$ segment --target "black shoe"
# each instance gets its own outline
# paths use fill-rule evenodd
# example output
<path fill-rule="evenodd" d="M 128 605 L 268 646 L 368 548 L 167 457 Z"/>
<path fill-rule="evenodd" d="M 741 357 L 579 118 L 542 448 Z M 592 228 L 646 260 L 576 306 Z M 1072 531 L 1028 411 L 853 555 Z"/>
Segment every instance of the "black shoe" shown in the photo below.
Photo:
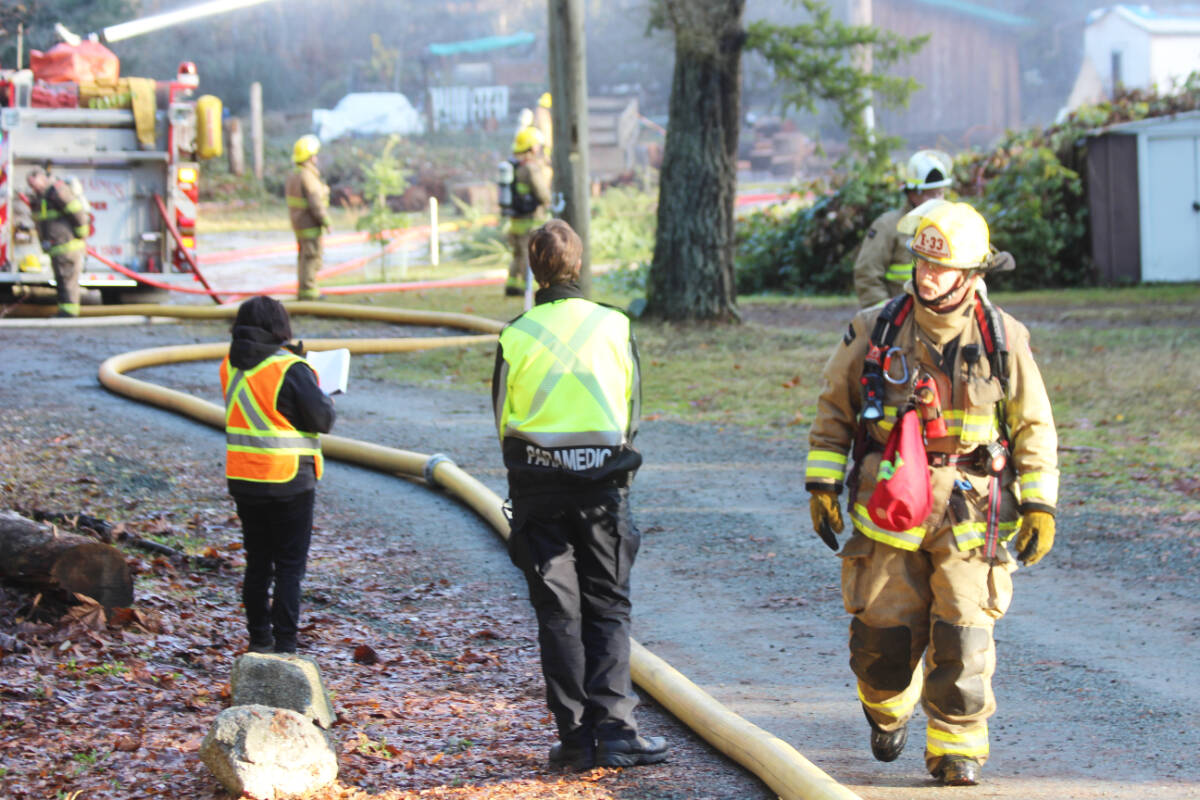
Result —
<path fill-rule="evenodd" d="M 979 784 L 981 765 L 974 759 L 966 756 L 956 755 L 944 756 L 934 772 L 934 776 L 942 785 L 951 786 L 973 786 Z"/>
<path fill-rule="evenodd" d="M 78 314 L 69 312 L 63 309 L 59 309 L 54 316 L 57 318 L 68 318 L 73 319 L 78 318 Z"/>
<path fill-rule="evenodd" d="M 577 770 L 584 770 L 591 769 L 594 765 L 596 753 L 595 744 L 589 743 L 577 746 L 573 745 L 569 746 L 560 742 L 552 746 L 549 752 L 549 763 L 554 766 L 565 766 Z"/>
<path fill-rule="evenodd" d="M 251 642 L 247 651 L 251 653 L 264 654 L 274 652 L 274 643 L 270 641 L 265 642 Z"/>
<path fill-rule="evenodd" d="M 888 732 L 882 731 L 867 712 L 864 706 L 864 713 L 871 727 L 870 745 L 874 757 L 880 762 L 892 762 L 898 758 L 906 745 L 908 726 L 907 722 L 899 729 Z"/>
<path fill-rule="evenodd" d="M 595 766 L 614 766 L 625 767 L 660 763 L 667 759 L 669 749 L 663 737 L 646 737 L 638 736 L 632 739 L 602 740 L 597 743 Z"/>
<path fill-rule="evenodd" d="M 523 287 L 505 285 L 505 296 L 521 296 L 525 294 L 525 291 Z"/>

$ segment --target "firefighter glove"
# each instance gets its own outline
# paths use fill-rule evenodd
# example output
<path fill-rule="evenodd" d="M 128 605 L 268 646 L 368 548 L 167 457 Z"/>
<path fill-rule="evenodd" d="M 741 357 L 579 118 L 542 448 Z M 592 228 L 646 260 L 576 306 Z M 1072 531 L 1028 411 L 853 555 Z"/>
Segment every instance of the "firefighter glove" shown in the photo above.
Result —
<path fill-rule="evenodd" d="M 1019 560 L 1025 565 L 1030 566 L 1039 562 L 1051 549 L 1054 543 L 1055 523 L 1053 515 L 1044 511 L 1029 511 L 1023 515 L 1021 527 L 1016 540 Z"/>
<path fill-rule="evenodd" d="M 837 541 L 834 534 L 842 532 L 844 528 L 842 514 L 836 493 L 829 491 L 818 491 L 811 492 L 810 499 L 810 511 L 815 532 L 835 552 L 838 548 Z"/>

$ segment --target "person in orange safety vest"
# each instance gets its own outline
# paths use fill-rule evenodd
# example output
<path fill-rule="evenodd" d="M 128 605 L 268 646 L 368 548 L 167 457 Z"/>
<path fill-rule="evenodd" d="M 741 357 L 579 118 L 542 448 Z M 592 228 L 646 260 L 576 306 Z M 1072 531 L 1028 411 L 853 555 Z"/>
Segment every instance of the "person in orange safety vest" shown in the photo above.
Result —
<path fill-rule="evenodd" d="M 244 302 L 239 308 L 233 326 L 230 350 L 220 367 L 220 379 L 226 407 L 226 478 L 242 524 L 246 566 L 242 595 L 252 652 L 290 653 L 296 650 L 300 608 L 300 584 L 305 573 L 311 537 L 315 490 L 324 468 L 318 433 L 329 433 L 336 418 L 332 400 L 321 392 L 314 369 L 288 343 L 292 337 L 289 315 L 281 302 L 261 295 Z"/>

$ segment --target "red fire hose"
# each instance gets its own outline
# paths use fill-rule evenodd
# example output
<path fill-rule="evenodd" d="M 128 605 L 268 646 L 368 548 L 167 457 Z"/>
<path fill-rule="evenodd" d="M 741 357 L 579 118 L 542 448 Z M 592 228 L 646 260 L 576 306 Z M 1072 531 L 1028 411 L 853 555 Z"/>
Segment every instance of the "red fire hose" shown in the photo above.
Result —
<path fill-rule="evenodd" d="M 182 238 L 173 222 L 169 217 L 162 196 L 156 193 L 154 199 L 165 225 L 175 240 L 179 250 L 190 265 L 192 271 L 201 283 L 205 287 L 216 304 L 221 304 L 221 300 L 201 273 L 196 260 L 187 248 L 183 246 Z"/>

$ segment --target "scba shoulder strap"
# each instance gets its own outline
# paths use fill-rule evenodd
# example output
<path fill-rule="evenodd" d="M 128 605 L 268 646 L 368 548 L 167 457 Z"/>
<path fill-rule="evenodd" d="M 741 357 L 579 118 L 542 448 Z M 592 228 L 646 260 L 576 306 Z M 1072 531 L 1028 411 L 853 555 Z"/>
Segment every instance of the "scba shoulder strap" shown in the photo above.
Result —
<path fill-rule="evenodd" d="M 889 300 L 876 319 L 865 356 L 862 377 L 863 420 L 874 421 L 883 417 L 884 376 L 889 356 L 899 331 L 913 309 L 913 297 L 906 293 Z M 998 309 L 981 293 L 976 292 L 974 312 L 992 372 L 999 380 L 1006 396 L 1008 391 L 1008 369 L 1009 353 L 1004 325 Z"/>

